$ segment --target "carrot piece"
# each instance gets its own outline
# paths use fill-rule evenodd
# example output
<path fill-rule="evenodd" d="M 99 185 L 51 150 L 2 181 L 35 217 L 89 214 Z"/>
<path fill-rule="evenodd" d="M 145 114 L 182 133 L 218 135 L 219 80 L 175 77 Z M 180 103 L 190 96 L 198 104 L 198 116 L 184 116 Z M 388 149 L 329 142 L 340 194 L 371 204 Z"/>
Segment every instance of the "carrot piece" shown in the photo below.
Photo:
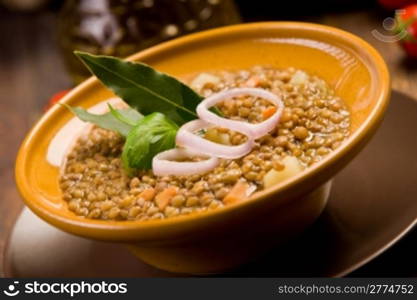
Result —
<path fill-rule="evenodd" d="M 171 200 L 177 193 L 177 188 L 175 187 L 168 187 L 161 192 L 156 195 L 155 201 L 159 208 L 159 209 L 163 209 L 168 205 Z"/>
<path fill-rule="evenodd" d="M 247 196 L 247 192 L 249 187 L 248 183 L 242 181 L 238 181 L 233 187 L 230 192 L 229 192 L 222 201 L 226 204 L 230 204 L 238 202 L 243 200 L 248 197 Z"/>
<path fill-rule="evenodd" d="M 271 106 L 269 107 L 262 112 L 262 116 L 264 120 L 265 120 L 271 117 L 277 110 L 278 109 L 274 106 Z"/>
<path fill-rule="evenodd" d="M 253 76 L 252 76 L 246 81 L 245 85 L 248 87 L 255 87 L 259 86 L 261 81 L 259 77 L 260 76 L 255 75 Z"/>
<path fill-rule="evenodd" d="M 156 192 L 154 188 L 148 188 L 146 189 L 139 194 L 139 198 L 143 198 L 145 201 L 149 201 L 152 200 L 155 195 Z"/>

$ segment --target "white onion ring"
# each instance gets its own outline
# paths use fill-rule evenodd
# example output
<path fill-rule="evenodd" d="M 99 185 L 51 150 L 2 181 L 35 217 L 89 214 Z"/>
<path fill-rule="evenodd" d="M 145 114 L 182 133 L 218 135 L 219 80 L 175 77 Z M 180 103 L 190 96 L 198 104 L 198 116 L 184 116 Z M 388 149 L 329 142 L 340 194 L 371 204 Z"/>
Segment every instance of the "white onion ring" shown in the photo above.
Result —
<path fill-rule="evenodd" d="M 176 175 L 180 176 L 187 175 L 202 174 L 207 172 L 215 168 L 219 163 L 218 157 L 209 156 L 191 151 L 187 149 L 183 149 L 175 148 L 160 153 L 155 156 L 152 161 L 152 165 L 153 173 L 158 176 Z M 205 157 L 209 158 L 203 161 L 193 162 L 183 162 L 175 161 L 175 159 L 181 159 L 188 158 L 193 156 Z"/>
<path fill-rule="evenodd" d="M 255 139 L 262 137 L 275 128 L 276 124 L 278 123 L 284 107 L 282 100 L 276 95 L 263 89 L 255 88 L 236 88 L 234 89 L 226 90 L 215 94 L 205 99 L 197 106 L 196 111 L 200 119 L 218 126 L 240 132 L 244 131 Z M 276 112 L 266 120 L 257 124 L 251 124 L 246 122 L 227 119 L 221 117 L 209 111 L 209 108 L 222 101 L 227 98 L 235 97 L 242 95 L 251 95 L 265 99 L 274 104 L 277 108 Z"/>
<path fill-rule="evenodd" d="M 265 135 L 273 129 L 279 121 L 281 115 L 284 107 L 282 100 L 274 94 L 263 89 L 251 88 L 236 88 L 218 93 L 211 96 L 202 101 L 197 107 L 196 111 L 200 119 L 191 121 L 183 125 L 178 131 L 176 137 L 176 144 L 186 149 L 173 149 L 160 153 L 153 158 L 152 165 L 154 174 L 158 176 L 173 175 L 188 175 L 205 173 L 215 168 L 219 163 L 218 158 L 234 159 L 239 158 L 249 153 L 254 145 L 254 140 Z M 208 109 L 224 99 L 234 97 L 240 95 L 250 95 L 265 99 L 274 104 L 277 108 L 273 115 L 263 122 L 256 124 L 252 124 L 245 122 L 223 118 L 209 111 Z M 224 145 L 213 142 L 196 135 L 195 131 L 209 127 L 213 125 L 229 129 L 243 134 L 247 136 L 247 141 L 241 145 L 233 146 Z M 183 162 L 175 161 L 175 159 L 181 159 L 193 156 L 207 156 L 207 160 L 196 162 Z"/>
<path fill-rule="evenodd" d="M 240 128 L 236 131 L 246 135 L 248 139 L 245 143 L 235 146 L 231 146 L 219 144 L 200 137 L 193 132 L 205 128 L 212 126 L 205 121 L 198 119 L 185 124 L 178 130 L 176 137 L 176 144 L 180 146 L 188 148 L 199 153 L 206 154 L 206 155 L 229 159 L 235 159 L 243 156 L 250 152 L 254 144 L 254 139 L 247 129 L 244 131 Z"/>

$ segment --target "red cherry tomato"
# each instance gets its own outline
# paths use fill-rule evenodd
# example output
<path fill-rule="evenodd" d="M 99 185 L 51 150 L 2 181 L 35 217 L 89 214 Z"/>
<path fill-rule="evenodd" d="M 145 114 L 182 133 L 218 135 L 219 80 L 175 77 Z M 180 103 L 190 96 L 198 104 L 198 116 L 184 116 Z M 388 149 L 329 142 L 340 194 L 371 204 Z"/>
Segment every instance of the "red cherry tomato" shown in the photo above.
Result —
<path fill-rule="evenodd" d="M 49 109 L 63 97 L 70 91 L 68 90 L 62 90 L 62 91 L 55 93 L 49 100 L 47 104 L 44 108 L 44 111 L 47 111 Z"/>
<path fill-rule="evenodd" d="M 405 34 L 400 41 L 400 45 L 401 44 L 405 50 L 408 56 L 415 58 L 417 58 L 417 4 L 413 4 L 405 7 L 404 9 L 397 11 L 396 15 L 397 25 L 397 33 L 405 32 Z"/>

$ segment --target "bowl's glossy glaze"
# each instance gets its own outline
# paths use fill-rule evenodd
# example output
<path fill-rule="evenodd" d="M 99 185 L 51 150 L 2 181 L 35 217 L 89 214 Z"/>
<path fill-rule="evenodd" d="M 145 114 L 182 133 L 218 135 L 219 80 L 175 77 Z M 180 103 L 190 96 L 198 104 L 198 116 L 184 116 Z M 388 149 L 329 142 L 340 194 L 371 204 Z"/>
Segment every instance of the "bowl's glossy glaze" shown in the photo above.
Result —
<path fill-rule="evenodd" d="M 293 67 L 303 69 L 326 80 L 346 102 L 352 114 L 352 136 L 340 147 L 314 166 L 281 184 L 256 194 L 250 200 L 201 214 L 145 222 L 92 220 L 79 217 L 70 212 L 62 199 L 58 184 L 58 169 L 48 164 L 45 157 L 48 144 L 54 135 L 72 116 L 65 108 L 57 105 L 45 114 L 28 135 L 21 147 L 16 164 L 16 180 L 20 191 L 27 205 L 41 218 L 63 230 L 89 238 L 127 243 L 135 254 L 151 264 L 170 271 L 199 273 L 216 272 L 233 267 L 246 261 L 274 245 L 301 231 L 315 220 L 324 207 L 329 185 L 324 185 L 360 151 L 378 127 L 388 102 L 390 87 L 389 76 L 386 65 L 376 50 L 354 35 L 334 28 L 313 24 L 289 22 L 270 22 L 231 26 L 192 35 L 159 45 L 134 55 L 129 59 L 143 61 L 160 70 L 181 78 L 200 71 L 247 68 L 257 64 L 270 65 L 279 68 Z M 91 78 L 70 92 L 62 101 L 74 105 L 88 107 L 113 95 L 95 79 Z"/>

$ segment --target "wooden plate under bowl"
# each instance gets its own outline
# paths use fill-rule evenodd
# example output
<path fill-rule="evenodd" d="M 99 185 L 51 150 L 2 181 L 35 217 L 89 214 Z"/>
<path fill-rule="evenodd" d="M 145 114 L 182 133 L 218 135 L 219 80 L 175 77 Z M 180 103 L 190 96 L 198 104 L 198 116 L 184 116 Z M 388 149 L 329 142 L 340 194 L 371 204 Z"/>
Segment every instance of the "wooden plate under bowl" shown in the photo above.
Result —
<path fill-rule="evenodd" d="M 397 241 L 417 223 L 417 183 L 417 135 L 415 131 L 417 127 L 417 102 L 403 95 L 394 92 L 385 120 L 381 128 L 365 150 L 346 168 L 335 179 L 329 203 L 324 213 L 315 224 L 299 237 L 283 246 L 272 251 L 262 259 L 246 265 L 235 271 L 221 276 L 277 277 L 281 276 L 294 277 L 317 276 L 344 276 L 368 262 Z M 121 245 L 97 242 L 73 236 L 58 230 L 36 217 L 26 209 L 18 221 L 8 243 L 5 263 L 7 276 L 24 277 L 63 277 L 68 276 L 91 277 L 128 277 L 135 276 L 140 277 L 179 276 L 155 269 L 140 262 Z"/>

